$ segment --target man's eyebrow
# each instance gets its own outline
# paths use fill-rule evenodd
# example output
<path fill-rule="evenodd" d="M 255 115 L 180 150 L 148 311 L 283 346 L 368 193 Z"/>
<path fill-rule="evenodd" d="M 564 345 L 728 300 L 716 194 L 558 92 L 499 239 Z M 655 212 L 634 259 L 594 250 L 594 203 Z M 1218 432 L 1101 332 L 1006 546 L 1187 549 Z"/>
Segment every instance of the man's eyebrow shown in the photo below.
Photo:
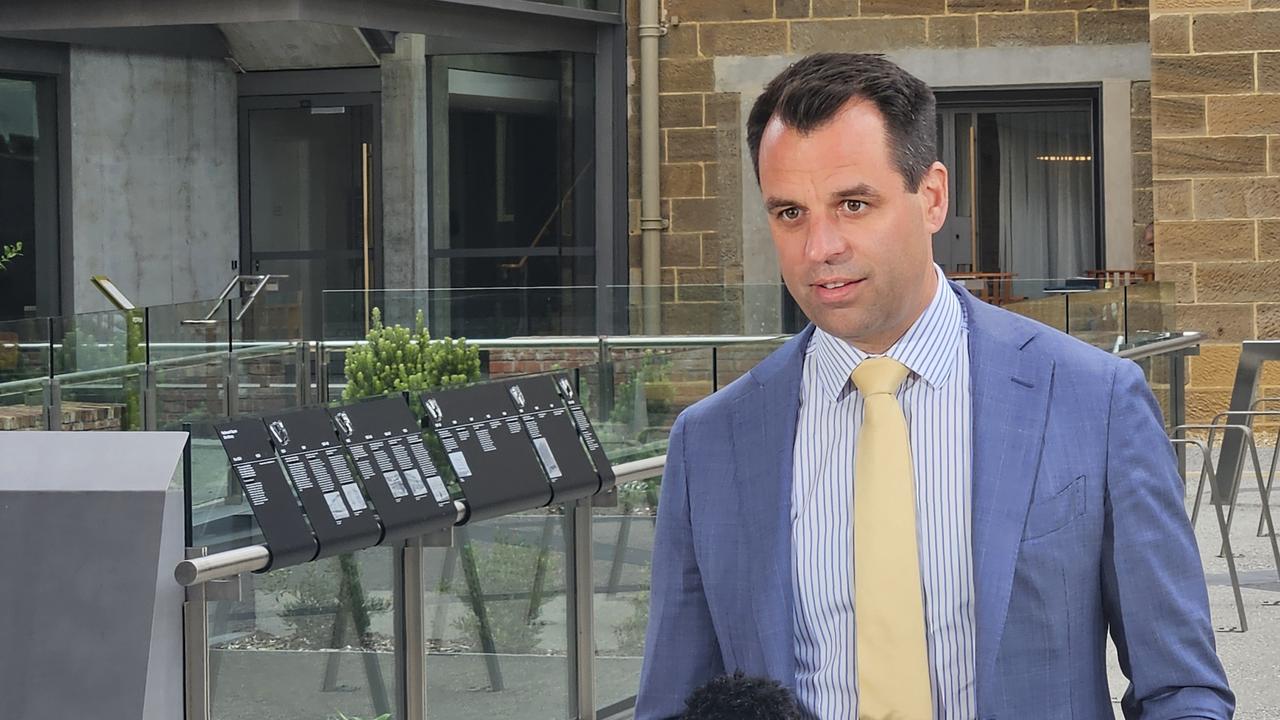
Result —
<path fill-rule="evenodd" d="M 773 196 L 771 196 L 766 199 L 766 209 L 770 211 L 787 207 L 798 206 L 801 204 L 796 201 L 785 198 Z"/>
<path fill-rule="evenodd" d="M 881 195 L 875 188 L 865 183 L 858 184 L 832 193 L 831 197 L 834 199 L 843 199 L 851 197 L 863 197 L 873 199 L 878 199 Z"/>

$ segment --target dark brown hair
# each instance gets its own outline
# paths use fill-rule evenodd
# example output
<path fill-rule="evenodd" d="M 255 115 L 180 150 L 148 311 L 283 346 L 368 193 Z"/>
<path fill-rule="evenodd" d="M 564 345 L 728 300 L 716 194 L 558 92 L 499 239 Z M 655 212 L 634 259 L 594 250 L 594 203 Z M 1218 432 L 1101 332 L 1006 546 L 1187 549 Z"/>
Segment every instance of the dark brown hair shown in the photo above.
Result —
<path fill-rule="evenodd" d="M 936 140 L 935 97 L 928 85 L 879 54 L 823 53 L 806 57 L 791 65 L 768 84 L 754 104 L 747 122 L 748 145 L 756 175 L 759 180 L 759 149 L 764 130 L 772 118 L 777 117 L 784 125 L 804 134 L 817 129 L 832 119 L 852 99 L 871 101 L 883 117 L 893 158 L 908 192 L 914 192 L 928 169 L 937 158 Z"/>

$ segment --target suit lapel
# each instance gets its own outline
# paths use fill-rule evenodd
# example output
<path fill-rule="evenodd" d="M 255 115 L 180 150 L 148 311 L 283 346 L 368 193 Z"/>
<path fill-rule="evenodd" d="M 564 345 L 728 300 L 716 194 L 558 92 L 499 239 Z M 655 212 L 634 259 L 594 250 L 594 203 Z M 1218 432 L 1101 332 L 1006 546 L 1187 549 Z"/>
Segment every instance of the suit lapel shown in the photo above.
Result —
<path fill-rule="evenodd" d="M 751 373 L 758 385 L 738 399 L 733 408 L 733 455 L 736 463 L 734 479 L 738 486 L 741 547 L 749 549 L 746 564 L 750 578 L 750 602 L 760 652 L 767 674 L 794 689 L 794 662 L 791 530 L 792 457 L 805 351 L 812 333 L 812 326 L 789 341 L 786 346 Z"/>
<path fill-rule="evenodd" d="M 998 316 L 999 311 L 963 293 L 968 314 L 972 412 L 972 532 L 977 630 L 977 676 L 979 707 L 983 707 L 983 688 L 993 687 L 995 664 L 1005 624 L 1021 538 L 1042 449 L 1054 361 L 1027 348 L 1035 330 L 1013 332 L 1007 320 Z"/>

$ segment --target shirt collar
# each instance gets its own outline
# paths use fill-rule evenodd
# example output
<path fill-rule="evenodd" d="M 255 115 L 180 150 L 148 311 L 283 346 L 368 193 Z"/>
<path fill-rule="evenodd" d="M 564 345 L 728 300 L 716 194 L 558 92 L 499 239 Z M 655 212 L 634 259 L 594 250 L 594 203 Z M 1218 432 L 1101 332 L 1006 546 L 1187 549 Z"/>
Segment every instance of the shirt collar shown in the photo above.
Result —
<path fill-rule="evenodd" d="M 883 354 L 902 363 L 915 375 L 935 389 L 945 384 L 956 365 L 955 347 L 961 341 L 966 325 L 962 306 L 941 269 L 935 265 L 938 283 L 933 299 L 922 314 L 899 340 Z M 813 357 L 822 391 L 832 401 L 838 400 L 849 387 L 852 371 L 870 355 L 818 328 L 810 342 L 809 352 Z"/>

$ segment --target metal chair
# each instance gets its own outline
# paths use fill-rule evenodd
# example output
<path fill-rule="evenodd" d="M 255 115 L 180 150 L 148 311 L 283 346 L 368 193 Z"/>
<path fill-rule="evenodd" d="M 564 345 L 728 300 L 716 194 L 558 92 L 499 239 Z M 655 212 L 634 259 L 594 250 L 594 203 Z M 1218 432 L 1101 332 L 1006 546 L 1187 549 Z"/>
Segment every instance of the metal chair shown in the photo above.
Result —
<path fill-rule="evenodd" d="M 1218 414 L 1212 419 L 1211 424 L 1216 425 L 1221 421 L 1233 416 L 1242 416 L 1250 418 L 1262 416 L 1271 416 L 1280 417 L 1280 410 L 1265 411 L 1252 409 L 1247 411 L 1225 411 Z M 1268 503 L 1277 466 L 1277 459 L 1280 454 L 1273 450 L 1264 490 L 1260 491 L 1264 497 L 1264 506 Z M 1260 515 L 1257 532 L 1257 537 L 1263 537 L 1264 518 Z M 1209 450 L 1213 450 L 1215 431 L 1210 430 L 1207 446 Z M 1256 465 L 1255 470 L 1260 472 L 1260 466 Z M 1253 447 L 1256 454 L 1256 440 Z M 1253 407 L 1257 406 L 1259 402 L 1255 401 Z"/>
<path fill-rule="evenodd" d="M 1238 626 L 1220 626 L 1216 629 L 1222 632 L 1245 632 L 1248 628 L 1240 584 L 1234 554 L 1231 548 L 1227 521 L 1222 509 L 1222 503 L 1214 501 L 1214 505 L 1231 583 L 1239 621 Z M 1171 444 L 1197 447 L 1202 453 L 1202 466 L 1197 491 L 1197 500 L 1207 478 L 1212 488 L 1215 482 L 1210 449 L 1204 441 L 1192 438 L 1171 438 Z"/>
<path fill-rule="evenodd" d="M 1186 424 L 1175 427 L 1169 433 L 1176 439 L 1188 430 L 1210 430 L 1211 437 L 1218 429 L 1226 430 L 1238 430 L 1253 462 L 1262 506 L 1262 518 L 1267 528 L 1277 577 L 1280 581 L 1280 545 L 1278 545 L 1268 495 L 1264 483 L 1256 445 L 1251 428 L 1240 424 Z M 1222 529 L 1223 541 L 1222 554 L 1230 556 L 1229 536 L 1237 502 L 1241 483 L 1237 481 L 1231 484 L 1227 516 Z M 1192 524 L 1194 528 L 1201 498 L 1205 475 L 1197 488 L 1195 505 L 1192 516 Z M 1214 484 L 1211 488 L 1211 499 L 1220 513 L 1222 500 L 1220 489 Z M 1277 606 L 1280 602 L 1266 601 L 1262 605 Z M 1212 445 L 1206 442 L 1204 451 L 1211 451 Z M 1211 481 L 1216 481 L 1216 474 L 1210 474 Z M 1206 454 L 1207 462 L 1211 455 Z"/>

